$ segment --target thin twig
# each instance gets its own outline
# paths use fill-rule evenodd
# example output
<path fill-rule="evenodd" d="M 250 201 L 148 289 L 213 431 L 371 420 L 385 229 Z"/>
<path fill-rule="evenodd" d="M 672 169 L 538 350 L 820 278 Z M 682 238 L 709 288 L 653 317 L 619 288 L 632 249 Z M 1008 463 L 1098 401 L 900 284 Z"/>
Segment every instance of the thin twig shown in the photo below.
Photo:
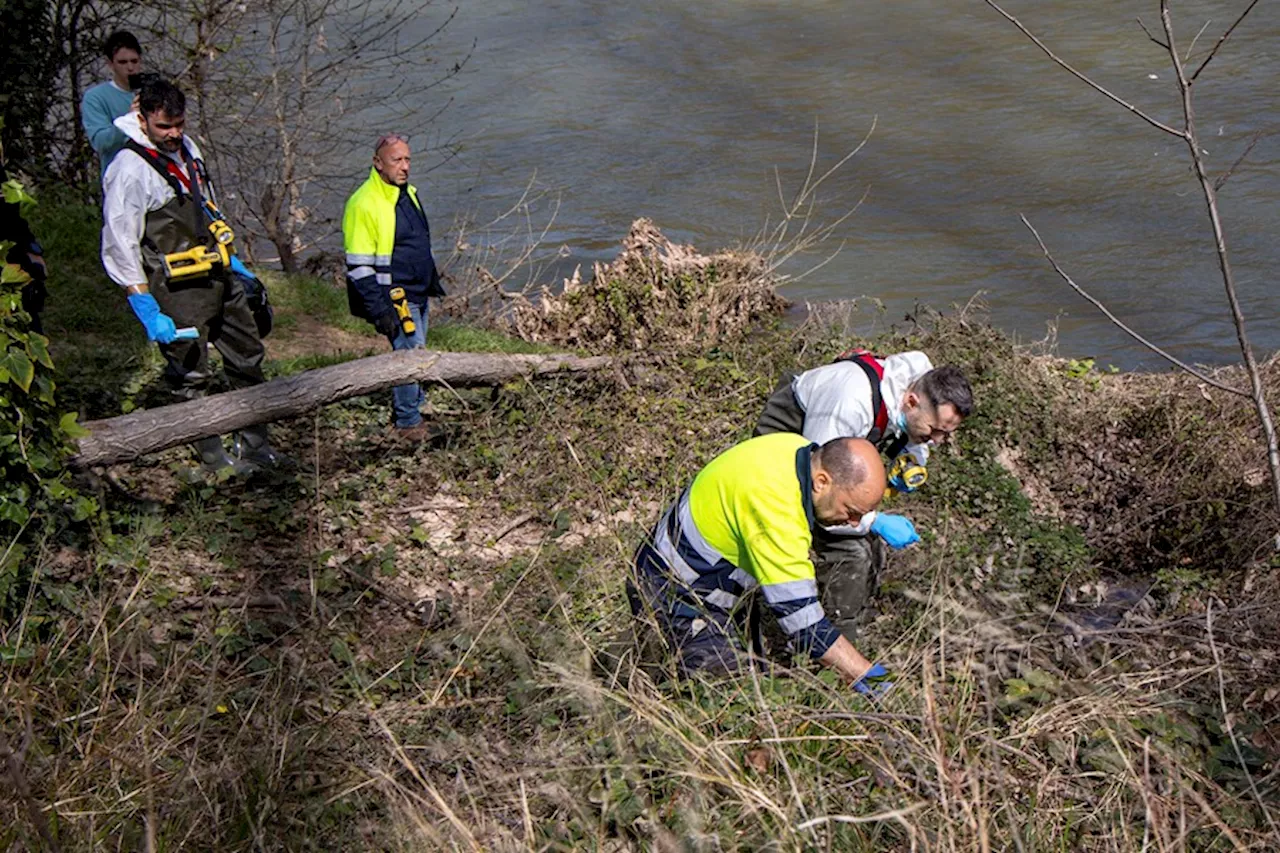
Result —
<path fill-rule="evenodd" d="M 29 819 L 40 835 L 46 848 L 54 853 L 58 853 L 61 849 L 51 832 L 47 818 L 35 800 L 25 775 L 22 764 L 17 755 L 11 748 L 5 735 L 0 730 L 0 758 L 4 761 L 3 770 L 18 798 L 23 804 L 28 814 Z"/>
<path fill-rule="evenodd" d="M 366 577 L 348 565 L 340 563 L 336 566 L 349 577 L 365 586 L 368 591 L 375 593 L 398 606 L 408 614 L 413 614 L 417 611 L 414 603 L 400 594 L 386 588 L 378 583 L 373 578 Z"/>
<path fill-rule="evenodd" d="M 1029 39 L 1054 62 L 1077 78 L 1110 100 L 1141 118 L 1154 127 L 1174 136 L 1183 137 L 1183 132 L 1157 120 L 1138 107 L 1130 103 L 1094 81 L 1058 56 L 1016 18 L 992 0 L 983 0 L 991 7 L 1012 24 Z"/>
<path fill-rule="evenodd" d="M 895 820 L 907 826 L 903 818 L 924 807 L 926 803 L 922 801 L 903 808 L 864 816 L 834 815 L 827 815 L 811 819 L 800 824 L 795 828 L 800 832 L 825 823 L 860 824 L 882 822 L 889 820 Z"/>
<path fill-rule="evenodd" d="M 774 739 L 780 740 L 782 736 L 772 712 L 764 698 L 759 682 L 760 678 L 759 669 L 753 662 L 750 668 L 751 682 L 757 703 L 769 724 Z M 777 756 L 786 776 L 798 812 L 807 822 L 808 812 L 804 804 L 804 800 L 787 757 L 782 750 L 777 750 Z"/>
<path fill-rule="evenodd" d="M 1223 34 L 1215 44 L 1206 57 L 1200 64 L 1194 73 L 1190 75 L 1189 82 L 1195 82 L 1199 75 L 1216 55 L 1218 51 L 1236 28 L 1252 10 L 1260 0 L 1253 0 Z"/>
<path fill-rule="evenodd" d="M 389 514 L 402 515 L 412 514 L 416 512 L 435 510 L 454 510 L 466 508 L 465 504 L 453 499 L 443 498 L 403 507 L 398 507 L 388 510 Z"/>
<path fill-rule="evenodd" d="M 1230 167 L 1214 180 L 1213 185 L 1215 192 L 1220 190 L 1244 161 L 1252 150 L 1262 138 L 1272 135 L 1275 131 L 1256 131 L 1251 137 L 1247 145 Z"/>
<path fill-rule="evenodd" d="M 519 778 L 519 785 L 521 809 L 526 844 L 531 852 L 536 850 L 535 843 L 535 838 L 532 820 L 525 783 L 523 778 Z"/>
<path fill-rule="evenodd" d="M 1191 53 L 1194 51 L 1195 45 L 1211 23 L 1213 19 L 1208 19 L 1198 32 L 1187 49 L 1184 61 L 1190 61 Z M 1168 49 L 1166 44 L 1166 50 Z"/>
<path fill-rule="evenodd" d="M 463 653 L 458 662 L 450 671 L 446 679 L 440 684 L 428 703 L 426 707 L 436 707 L 442 697 L 464 665 L 472 651 L 476 649 L 487 632 L 489 627 L 498 616 L 506 611 L 506 606 L 527 576 L 538 563 L 546 540 L 544 539 L 540 544 L 529 564 L 513 584 L 511 588 L 478 631 L 471 643 Z"/>
<path fill-rule="evenodd" d="M 1163 49 L 1167 50 L 1168 48 L 1167 44 L 1156 37 L 1146 26 L 1141 17 L 1135 19 L 1139 26 L 1152 42 L 1159 46 Z"/>
<path fill-rule="evenodd" d="M 535 512 L 527 512 L 519 515 L 495 534 L 493 538 L 494 545 L 507 535 L 534 518 Z"/>
<path fill-rule="evenodd" d="M 1038 232 L 1025 216 L 1020 214 L 1021 221 L 1032 233 L 1046 258 L 1059 276 L 1080 295 L 1096 307 L 1116 326 L 1155 353 L 1209 385 L 1239 396 L 1250 396 L 1249 392 L 1233 387 L 1211 377 L 1165 351 L 1129 327 L 1112 313 L 1106 306 L 1083 289 L 1064 271 L 1051 254 Z"/>

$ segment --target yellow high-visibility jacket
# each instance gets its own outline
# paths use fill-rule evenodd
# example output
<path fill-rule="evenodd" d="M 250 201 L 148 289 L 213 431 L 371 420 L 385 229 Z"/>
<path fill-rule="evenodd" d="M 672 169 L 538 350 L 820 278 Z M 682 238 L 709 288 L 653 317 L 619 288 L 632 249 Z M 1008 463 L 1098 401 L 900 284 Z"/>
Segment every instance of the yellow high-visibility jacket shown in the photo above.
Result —
<path fill-rule="evenodd" d="M 737 607 L 744 592 L 759 586 L 766 602 L 785 631 L 814 657 L 821 657 L 840 634 L 827 618 L 819 600 L 814 567 L 809 558 L 814 520 L 812 500 L 811 455 L 815 446 L 798 434 L 776 433 L 746 440 L 718 456 L 701 471 L 678 501 L 666 512 L 654 531 L 652 547 L 674 577 L 708 608 L 727 613 Z"/>
<path fill-rule="evenodd" d="M 431 256 L 429 230 L 415 187 L 409 184 L 406 189 L 426 232 L 425 244 L 396 246 L 397 228 L 397 205 L 400 195 L 400 188 L 384 181 L 375 169 L 371 168 L 369 177 L 346 201 L 343 218 L 344 250 L 346 254 L 348 296 L 351 310 L 355 316 L 370 319 L 393 310 L 387 293 L 393 282 L 393 264 L 403 265 L 396 252 L 426 254 L 419 262 L 431 271 L 423 285 L 423 293 L 409 293 L 412 300 L 425 302 L 426 296 L 444 296 Z"/>

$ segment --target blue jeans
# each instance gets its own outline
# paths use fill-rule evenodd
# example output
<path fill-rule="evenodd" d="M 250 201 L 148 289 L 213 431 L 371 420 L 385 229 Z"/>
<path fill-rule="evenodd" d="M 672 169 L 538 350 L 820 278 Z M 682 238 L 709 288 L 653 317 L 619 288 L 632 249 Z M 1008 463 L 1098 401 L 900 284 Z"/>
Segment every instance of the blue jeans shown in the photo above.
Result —
<path fill-rule="evenodd" d="M 393 386 L 392 392 L 395 427 L 405 429 L 417 426 L 422 422 L 422 416 L 419 410 L 425 399 L 425 395 L 420 382 Z M 420 305 L 410 302 L 409 306 L 416 328 L 415 333 L 408 337 L 400 330 L 391 341 L 393 350 L 425 349 L 428 319 L 428 307 L 425 301 Z"/>

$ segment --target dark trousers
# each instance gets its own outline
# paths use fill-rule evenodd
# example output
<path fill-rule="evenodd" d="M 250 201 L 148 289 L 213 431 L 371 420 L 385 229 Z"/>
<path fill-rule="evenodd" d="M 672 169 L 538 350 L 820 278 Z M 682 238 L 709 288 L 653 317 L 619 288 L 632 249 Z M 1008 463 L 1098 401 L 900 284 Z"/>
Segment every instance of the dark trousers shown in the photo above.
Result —
<path fill-rule="evenodd" d="M 212 377 L 208 362 L 207 344 L 213 344 L 223 357 L 224 371 L 230 384 L 236 388 L 252 386 L 264 381 L 262 366 L 265 350 L 241 283 L 236 277 L 208 276 L 153 285 L 152 291 L 162 311 L 170 316 L 178 328 L 193 327 L 201 333 L 198 340 L 181 340 L 159 347 L 166 360 L 165 380 L 175 394 L 186 399 L 203 396 Z"/>
<path fill-rule="evenodd" d="M 680 675 L 687 676 L 695 672 L 717 675 L 734 674 L 747 665 L 748 654 L 741 639 L 741 626 L 728 614 L 714 612 L 698 606 L 692 593 L 672 576 L 664 561 L 647 542 L 637 549 L 632 577 L 628 579 L 626 589 L 633 616 L 640 620 L 651 615 L 668 649 L 675 657 Z"/>
<path fill-rule="evenodd" d="M 824 611 L 833 624 L 852 642 L 856 637 L 859 621 L 876 588 L 879 575 L 885 563 L 885 551 L 882 541 L 876 536 L 840 536 L 819 528 L 814 533 L 815 570 Z M 756 436 L 778 432 L 803 432 L 804 414 L 792 390 L 793 374 L 786 374 L 779 385 L 767 400 L 755 430 Z"/>
<path fill-rule="evenodd" d="M 814 534 L 815 570 L 824 611 L 836 628 L 851 642 L 855 641 L 865 611 L 878 586 L 878 580 L 885 564 L 885 548 L 881 539 L 876 535 L 856 536 L 839 536 L 820 529 Z"/>
<path fill-rule="evenodd" d="M 46 303 L 47 289 L 43 275 L 33 275 L 31 281 L 24 285 L 21 291 L 21 302 L 22 308 L 31 318 L 29 329 L 33 332 L 43 335 L 42 314 Z"/>

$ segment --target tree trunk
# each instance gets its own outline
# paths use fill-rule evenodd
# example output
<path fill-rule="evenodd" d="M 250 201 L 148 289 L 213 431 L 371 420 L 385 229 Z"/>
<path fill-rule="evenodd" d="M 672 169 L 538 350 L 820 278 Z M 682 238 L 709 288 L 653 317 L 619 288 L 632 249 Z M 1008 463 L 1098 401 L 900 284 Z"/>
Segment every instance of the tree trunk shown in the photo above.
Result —
<path fill-rule="evenodd" d="M 275 380 L 257 386 L 84 424 L 91 434 L 79 441 L 79 452 L 68 465 L 79 468 L 123 462 L 167 448 L 254 425 L 297 416 L 334 402 L 414 381 L 460 386 L 495 384 L 518 377 L 596 370 L 612 363 L 608 357 L 578 358 L 568 354 L 526 355 L 462 353 L 410 350 L 368 357 Z"/>

